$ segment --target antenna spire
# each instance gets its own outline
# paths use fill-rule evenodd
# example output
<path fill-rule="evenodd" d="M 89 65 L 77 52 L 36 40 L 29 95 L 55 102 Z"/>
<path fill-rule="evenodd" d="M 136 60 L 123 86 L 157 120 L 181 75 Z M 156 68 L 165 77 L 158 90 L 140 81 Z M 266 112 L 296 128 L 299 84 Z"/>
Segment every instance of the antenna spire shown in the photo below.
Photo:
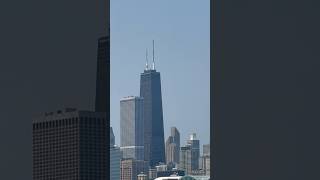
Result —
<path fill-rule="evenodd" d="M 155 66 L 154 55 L 154 39 L 153 41 L 153 59 L 152 66 L 152 70 L 155 70 Z"/>
<path fill-rule="evenodd" d="M 148 70 L 149 69 L 148 60 L 148 49 L 146 47 L 146 61 L 145 70 Z"/>

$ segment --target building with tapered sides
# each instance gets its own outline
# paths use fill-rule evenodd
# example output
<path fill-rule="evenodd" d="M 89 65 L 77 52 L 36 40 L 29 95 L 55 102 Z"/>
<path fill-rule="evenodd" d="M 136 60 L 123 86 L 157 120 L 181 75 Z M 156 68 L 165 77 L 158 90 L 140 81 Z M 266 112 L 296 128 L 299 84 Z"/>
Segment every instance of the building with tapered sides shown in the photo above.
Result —
<path fill-rule="evenodd" d="M 163 116 L 162 101 L 160 72 L 157 72 L 155 68 L 154 55 L 153 56 L 153 63 L 151 69 L 146 63 L 146 67 L 143 73 L 141 73 L 140 82 L 140 97 L 144 97 L 144 152 L 145 160 L 148 161 L 150 166 L 153 167 L 161 162 L 165 164 L 165 154 Z"/>
<path fill-rule="evenodd" d="M 106 123 L 106 116 L 104 112 L 80 111 L 73 109 L 67 109 L 63 111 L 50 112 L 33 119 L 33 180 L 62 179 L 90 179 L 94 180 L 107 178 L 107 143 L 108 141 L 106 132 L 107 128 Z"/>
<path fill-rule="evenodd" d="M 130 96 L 121 99 L 120 102 L 120 147 L 122 154 L 122 158 L 131 158 L 139 160 L 144 160 L 144 132 L 143 109 L 143 98 L 138 97 L 134 96 Z"/>
<path fill-rule="evenodd" d="M 179 159 L 180 143 L 180 134 L 176 127 L 171 127 L 171 134 L 168 138 L 166 142 L 166 163 L 169 165 L 173 164 L 175 166 L 179 163 Z"/>

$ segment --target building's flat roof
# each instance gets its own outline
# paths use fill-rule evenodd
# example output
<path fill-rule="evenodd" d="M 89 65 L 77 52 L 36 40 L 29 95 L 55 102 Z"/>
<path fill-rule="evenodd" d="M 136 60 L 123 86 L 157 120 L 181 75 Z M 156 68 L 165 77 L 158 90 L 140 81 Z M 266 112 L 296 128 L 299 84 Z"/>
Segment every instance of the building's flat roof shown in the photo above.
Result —
<path fill-rule="evenodd" d="M 40 122 L 44 122 L 57 120 L 62 119 L 67 119 L 77 117 L 93 117 L 106 118 L 106 113 L 104 112 L 97 112 L 86 110 L 78 110 L 74 108 L 67 108 L 63 110 L 58 110 L 54 112 L 46 112 L 41 115 L 38 116 L 33 118 L 33 123 Z"/>
<path fill-rule="evenodd" d="M 119 101 L 123 101 L 130 100 L 139 99 L 139 100 L 143 99 L 143 97 L 135 96 L 128 96 L 121 98 L 121 100 Z"/>

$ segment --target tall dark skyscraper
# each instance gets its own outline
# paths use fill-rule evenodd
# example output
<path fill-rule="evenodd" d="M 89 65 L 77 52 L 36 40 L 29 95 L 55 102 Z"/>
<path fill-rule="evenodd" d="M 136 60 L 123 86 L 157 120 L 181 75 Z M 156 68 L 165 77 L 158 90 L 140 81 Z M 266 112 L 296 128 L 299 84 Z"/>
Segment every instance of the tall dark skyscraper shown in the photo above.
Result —
<path fill-rule="evenodd" d="M 91 111 L 78 111 L 75 109 L 67 109 L 64 111 L 50 112 L 33 120 L 33 180 L 60 179 L 72 179 L 103 180 L 107 179 L 107 172 L 110 166 L 110 158 L 108 154 L 108 137 L 110 129 L 109 126 L 109 90 L 108 86 L 109 80 L 109 37 L 101 37 L 98 41 L 96 92 L 96 99 L 95 112 Z"/>
<path fill-rule="evenodd" d="M 165 162 L 165 152 L 164 139 L 163 118 L 162 101 L 160 72 L 157 72 L 155 68 L 154 59 L 153 60 L 152 68 L 149 68 L 148 63 L 143 73 L 141 73 L 140 86 L 140 97 L 144 97 L 144 140 L 145 156 L 145 160 L 148 161 L 150 166 L 154 166 L 160 162 Z"/>
<path fill-rule="evenodd" d="M 110 72 L 110 38 L 106 36 L 99 38 L 98 42 L 97 63 L 96 87 L 95 111 L 98 112 L 107 112 L 107 117 L 109 117 L 110 102 L 110 98 L 108 85 L 110 82 L 110 74 L 107 72 Z"/>
<path fill-rule="evenodd" d="M 33 180 L 66 179 L 89 179 L 94 180 L 98 179 L 102 180 L 107 178 L 107 151 L 106 120 L 105 113 L 88 111 L 79 111 L 75 109 L 67 109 L 64 111 L 60 111 L 47 113 L 33 120 Z"/>

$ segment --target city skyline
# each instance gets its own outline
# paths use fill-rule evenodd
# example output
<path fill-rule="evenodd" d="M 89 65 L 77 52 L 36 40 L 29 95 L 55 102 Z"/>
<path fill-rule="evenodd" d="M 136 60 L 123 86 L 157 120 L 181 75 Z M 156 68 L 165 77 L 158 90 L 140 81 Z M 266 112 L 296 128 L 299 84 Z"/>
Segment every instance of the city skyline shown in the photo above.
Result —
<path fill-rule="evenodd" d="M 113 127 L 116 138 L 116 144 L 120 144 L 120 129 L 119 124 L 120 118 L 119 101 L 122 97 L 129 96 L 139 96 L 139 75 L 145 68 L 145 58 L 146 48 L 148 49 L 149 63 L 152 62 L 152 40 L 155 39 L 155 65 L 157 70 L 161 72 L 162 100 L 163 105 L 164 139 L 167 139 L 170 133 L 170 127 L 174 126 L 178 128 L 181 134 L 181 142 L 185 142 L 188 138 L 189 134 L 195 132 L 204 144 L 209 144 L 210 140 L 210 130 L 209 126 L 210 122 L 210 68 L 209 7 L 210 1 L 192 2 L 184 2 L 182 7 L 180 1 L 175 2 L 166 0 L 162 1 L 152 2 L 144 0 L 138 2 L 126 1 L 126 6 L 122 6 L 122 3 L 115 1 L 111 1 L 111 34 L 112 38 L 111 55 L 110 101 L 111 105 L 110 108 L 111 126 Z M 175 9 L 179 9 L 178 15 Z"/>

